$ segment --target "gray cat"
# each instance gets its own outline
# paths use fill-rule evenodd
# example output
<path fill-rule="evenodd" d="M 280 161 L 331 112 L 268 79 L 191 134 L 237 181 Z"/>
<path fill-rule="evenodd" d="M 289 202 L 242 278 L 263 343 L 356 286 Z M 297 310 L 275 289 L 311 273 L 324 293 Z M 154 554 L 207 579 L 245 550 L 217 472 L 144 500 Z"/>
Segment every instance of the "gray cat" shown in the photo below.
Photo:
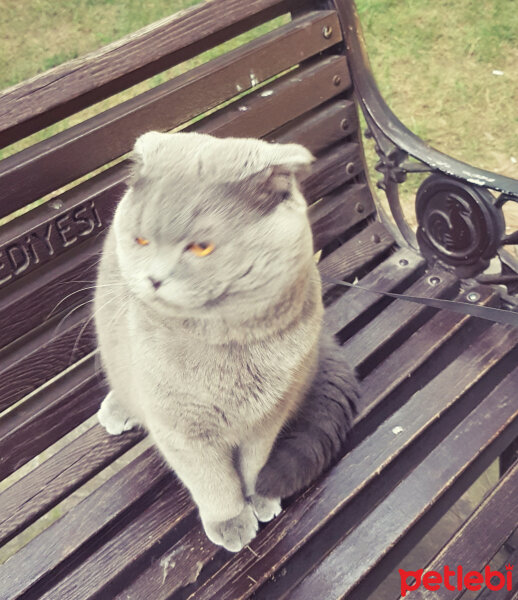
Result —
<path fill-rule="evenodd" d="M 304 200 L 294 175 L 314 160 L 308 149 L 296 144 L 273 144 L 253 139 L 220 139 L 196 133 L 163 134 L 151 131 L 137 139 L 134 151 L 134 171 L 127 191 L 118 206 L 103 249 L 95 297 L 95 319 L 102 362 L 111 390 L 98 411 L 99 420 L 110 434 L 119 434 L 135 426 L 142 426 L 195 499 L 207 537 L 231 551 L 238 551 L 254 537 L 259 522 L 269 521 L 281 511 L 280 499 L 300 490 L 325 469 L 340 450 L 352 418 L 357 391 L 353 373 L 335 358 L 337 348 L 330 335 L 322 331 L 321 283 L 313 256 L 312 238 Z"/>

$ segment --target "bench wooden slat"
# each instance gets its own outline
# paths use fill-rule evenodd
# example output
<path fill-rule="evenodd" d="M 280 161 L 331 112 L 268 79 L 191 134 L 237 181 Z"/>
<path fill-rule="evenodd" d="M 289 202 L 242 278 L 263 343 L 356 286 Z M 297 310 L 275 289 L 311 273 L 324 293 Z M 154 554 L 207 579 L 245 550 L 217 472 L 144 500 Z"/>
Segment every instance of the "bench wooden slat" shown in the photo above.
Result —
<path fill-rule="evenodd" d="M 92 415 L 97 409 L 102 398 L 106 393 L 106 385 L 95 371 L 95 355 L 88 358 L 65 375 L 35 393 L 31 398 L 0 418 L 0 480 L 27 462 Z"/>
<path fill-rule="evenodd" d="M 160 486 L 169 481 L 174 488 L 169 490 L 171 495 L 176 494 L 178 490 L 178 485 L 154 449 L 150 448 L 142 454 L 108 481 L 16 553 L 0 566 L 0 587 L 6 594 L 8 598 L 18 598 L 36 585 L 43 586 L 44 582 L 59 565 L 63 568 L 66 563 L 77 557 L 77 552 L 102 531 L 118 522 L 120 527 L 124 526 L 124 519 L 130 517 L 130 508 L 138 511 L 138 507 L 148 505 L 152 491 L 158 492 Z"/>
<path fill-rule="evenodd" d="M 41 600 L 54 600 L 58 598 L 73 598 L 77 600 L 85 600 L 97 597 L 112 597 L 111 590 L 117 581 L 126 580 L 131 576 L 134 569 L 143 559 L 148 558 L 160 546 L 168 547 L 194 523 L 195 507 L 186 489 L 179 486 L 171 476 L 158 489 L 150 506 L 145 508 L 137 517 L 122 528 L 119 534 L 95 551 L 76 569 L 41 596 Z M 201 551 L 199 559 L 210 553 Z M 212 545 L 206 541 L 205 546 Z M 88 585 L 83 585 L 86 580 Z"/>
<path fill-rule="evenodd" d="M 10 406 L 51 379 L 94 350 L 96 346 L 96 340 L 93 327 L 91 306 L 89 304 L 75 312 L 65 320 L 61 328 L 55 319 L 44 329 L 31 337 L 30 341 L 19 347 L 17 351 L 9 352 L 0 362 L 0 411 Z"/>
<path fill-rule="evenodd" d="M 356 367 L 361 375 L 372 366 L 373 360 L 379 362 L 381 357 L 389 355 L 400 343 L 402 338 L 406 338 L 417 329 L 422 322 L 436 311 L 425 306 L 401 300 L 394 300 L 388 307 L 342 345 L 340 354 L 343 359 Z M 457 279 L 452 275 L 443 271 L 430 271 L 403 292 L 408 295 L 438 298 L 449 297 L 456 292 L 458 285 Z M 438 278 L 438 283 L 433 285 L 429 282 L 432 277 Z"/>
<path fill-rule="evenodd" d="M 437 367 L 430 369 L 430 364 L 440 365 L 439 357 L 444 351 L 445 343 L 452 341 L 457 344 L 457 354 L 467 344 L 459 342 L 459 334 L 477 319 L 469 315 L 462 315 L 445 310 L 440 311 L 425 323 L 383 361 L 371 371 L 362 382 L 361 410 L 362 414 L 361 426 L 354 429 L 354 439 L 361 439 L 368 432 L 372 432 L 386 416 L 401 406 L 405 399 L 417 391 L 435 374 Z M 481 286 L 475 289 L 480 295 L 479 305 L 492 305 L 497 296 L 493 289 Z M 460 302 L 466 302 L 466 297 L 469 292 L 462 292 L 454 299 Z M 426 377 L 415 375 L 422 367 L 427 367 Z"/>
<path fill-rule="evenodd" d="M 518 502 L 516 502 L 516 492 L 518 488 L 518 462 L 499 481 L 491 493 L 475 511 L 447 544 L 426 567 L 425 571 L 435 570 L 442 572 L 444 565 L 448 565 L 452 568 L 462 565 L 464 573 L 474 570 L 481 571 L 488 561 L 494 555 L 515 529 L 518 522 Z M 463 591 L 452 592 L 441 586 L 433 595 L 438 600 L 454 600 L 462 595 Z M 412 597 L 416 600 L 425 600 L 429 592 L 422 587 L 412 592 Z"/>
<path fill-rule="evenodd" d="M 353 184 L 333 192 L 310 207 L 308 212 L 312 225 L 314 248 L 315 252 L 323 248 L 340 235 L 348 231 L 358 223 L 372 215 L 376 210 L 367 184 Z"/>
<path fill-rule="evenodd" d="M 356 275 L 358 271 L 375 259 L 382 258 L 393 245 L 395 241 L 380 222 L 373 222 L 352 239 L 342 245 L 335 251 L 320 261 L 319 267 L 326 276 L 333 279 L 340 278 L 346 279 Z M 324 294 L 335 286 L 323 280 L 322 290 Z"/>
<path fill-rule="evenodd" d="M 429 510 L 447 494 L 457 497 L 491 462 L 518 432 L 518 407 L 515 401 L 518 382 L 517 368 L 457 426 L 442 443 L 430 452 L 429 456 L 397 486 L 395 490 L 334 549 L 315 570 L 302 581 L 289 595 L 294 600 L 323 597 L 329 600 L 338 600 L 347 597 L 353 599 L 365 598 L 372 587 L 365 579 L 381 560 L 386 558 L 399 542 L 426 517 Z M 507 524 L 508 531 L 513 529 L 512 515 L 500 515 L 500 520 L 505 521 L 511 517 Z M 460 556 L 455 556 L 455 564 L 463 564 Z"/>
<path fill-rule="evenodd" d="M 303 121 L 298 119 L 278 129 L 274 132 L 266 136 L 267 140 L 280 143 L 289 142 L 299 143 L 307 147 L 316 154 L 354 133 L 358 130 L 358 121 L 355 104 L 352 100 L 339 99 L 332 102 L 324 108 L 320 108 L 308 116 L 304 114 Z"/>
<path fill-rule="evenodd" d="M 363 170 L 363 165 L 360 153 L 360 148 L 358 144 L 354 143 L 347 143 L 331 149 L 320 155 L 318 160 L 319 166 L 318 172 L 314 169 L 304 181 L 303 188 L 309 204 L 328 194 L 341 185 L 351 180 Z"/>
<path fill-rule="evenodd" d="M 336 14 L 331 11 L 310 13 L 256 40 L 115 107 L 6 159 L 0 163 L 0 218 L 130 151 L 138 135 L 150 130 L 169 130 L 234 97 L 238 94 L 315 55 L 341 40 L 340 28 Z M 330 37 L 324 37 L 321 30 L 326 27 L 334 33 Z"/>
<path fill-rule="evenodd" d="M 362 325 L 381 311 L 392 300 L 359 288 L 340 288 L 342 295 L 332 300 L 332 303 L 327 306 L 324 315 L 324 320 L 328 327 L 337 332 L 342 341 L 360 329 Z M 362 288 L 371 289 L 387 292 L 397 292 L 409 287 L 422 272 L 425 262 L 421 256 L 409 249 L 400 249 L 395 252 L 379 265 L 367 273 L 358 283 Z"/>
<path fill-rule="evenodd" d="M 228 109 L 207 117 L 203 126 L 195 129 L 208 133 L 229 137 L 262 137 L 347 90 L 352 85 L 345 57 L 336 55 L 313 61 L 292 72 L 236 102 Z"/>
<path fill-rule="evenodd" d="M 0 544 L 4 544 L 71 493 L 143 438 L 143 433 L 137 430 L 132 431 L 120 436 L 109 436 L 100 425 L 96 424 L 21 479 L 17 481 L 0 494 L 1 517 L 0 524 Z"/>
<path fill-rule="evenodd" d="M 273 575 L 279 572 L 296 553 L 312 539 L 311 547 L 324 553 L 339 541 L 354 524 L 377 504 L 379 497 L 371 484 L 381 480 L 393 487 L 397 484 L 391 467 L 396 460 L 401 464 L 402 455 L 407 474 L 419 461 L 419 453 L 415 449 L 421 437 L 439 427 L 444 431 L 450 426 L 449 416 L 460 398 L 495 365 L 499 358 L 515 350 L 518 344 L 518 330 L 498 325 L 490 329 L 489 335 L 480 338 L 424 388 L 418 392 L 400 409 L 380 425 L 375 432 L 349 453 L 322 478 L 301 495 L 273 521 L 265 526 L 264 531 L 250 543 L 251 552 L 243 552 L 233 557 L 210 579 L 191 596 L 189 600 L 235 600 L 253 597 L 272 598 L 271 591 L 259 596 L 259 589 Z M 285 575 L 277 577 L 276 587 L 293 574 L 295 582 L 307 572 L 308 563 L 296 571 L 289 563 Z M 391 471 L 391 477 L 383 478 L 385 471 Z M 315 597 L 328 597 L 323 592 L 319 592 Z M 349 563 L 342 563 L 342 568 L 347 569 Z M 354 512 L 350 505 L 354 497 Z"/>
<path fill-rule="evenodd" d="M 213 0 L 180 12 L 150 25 L 88 55 L 66 63 L 7 90 L 0 95 L 0 147 L 5 146 L 40 129 L 49 125 L 174 65 L 186 60 L 251 28 L 288 11 L 290 3 L 280 0 L 251 0 L 245 4 L 237 0 Z"/>
<path fill-rule="evenodd" d="M 114 597 L 114 600 L 141 600 L 146 597 L 155 600 L 171 600 L 178 593 L 180 597 L 187 598 L 186 588 L 192 587 L 200 578 L 205 576 L 208 569 L 215 570 L 224 559 L 225 551 L 208 542 L 205 534 L 200 524 L 195 524 L 191 530 L 165 553 L 160 560 L 155 561 L 129 585 Z"/>

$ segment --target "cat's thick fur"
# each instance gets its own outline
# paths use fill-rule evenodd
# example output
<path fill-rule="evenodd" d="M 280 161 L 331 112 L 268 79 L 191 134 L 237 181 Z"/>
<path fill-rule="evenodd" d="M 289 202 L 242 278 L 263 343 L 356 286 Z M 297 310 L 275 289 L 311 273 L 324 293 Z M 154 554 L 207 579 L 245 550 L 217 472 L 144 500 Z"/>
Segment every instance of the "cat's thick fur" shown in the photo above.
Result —
<path fill-rule="evenodd" d="M 344 441 L 357 391 L 354 377 L 346 366 L 335 359 L 336 345 L 322 327 L 321 281 L 313 258 L 312 238 L 303 198 L 293 175 L 314 159 L 304 147 L 294 144 L 273 144 L 251 139 L 219 139 L 195 133 L 165 134 L 150 132 L 137 140 L 134 153 L 134 171 L 129 188 L 119 204 L 103 250 L 95 298 L 95 318 L 102 361 L 111 389 L 97 414 L 109 433 L 117 434 L 138 425 L 147 429 L 159 450 L 189 490 L 198 507 L 204 528 L 210 540 L 236 552 L 254 537 L 259 521 L 271 520 L 280 510 L 280 500 L 306 485 L 328 466 Z M 194 242 L 214 249 L 201 257 L 191 251 Z"/>

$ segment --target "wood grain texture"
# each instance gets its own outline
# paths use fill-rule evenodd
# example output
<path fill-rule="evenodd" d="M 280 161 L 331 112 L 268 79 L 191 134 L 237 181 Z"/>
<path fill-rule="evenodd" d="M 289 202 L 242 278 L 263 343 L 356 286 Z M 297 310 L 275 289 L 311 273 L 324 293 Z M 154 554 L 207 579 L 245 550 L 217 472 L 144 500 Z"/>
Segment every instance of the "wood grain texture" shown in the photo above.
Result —
<path fill-rule="evenodd" d="M 289 11 L 289 2 L 277 0 L 251 0 L 245 4 L 237 0 L 211 0 L 167 17 L 90 54 L 66 63 L 7 90 L 0 94 L 0 147 L 5 146 L 42 128 L 172 66 L 188 59 L 267 20 Z"/>
<path fill-rule="evenodd" d="M 516 502 L 516 492 L 518 488 L 518 463 L 515 463 L 459 530 L 455 534 L 447 544 L 425 568 L 425 572 L 432 570 L 442 572 L 445 565 L 455 568 L 461 564 L 465 575 L 472 570 L 482 572 L 485 566 L 504 543 L 515 528 L 518 521 L 518 502 Z M 453 600 L 459 598 L 463 592 L 457 590 L 451 591 L 442 586 L 433 594 L 437 600 Z M 413 600 L 426 600 L 429 591 L 422 587 L 412 592 Z"/>
<path fill-rule="evenodd" d="M 333 279 L 340 278 L 347 279 L 355 275 L 358 271 L 372 260 L 385 254 L 394 244 L 394 240 L 381 223 L 373 222 L 357 235 L 319 262 L 319 268 L 324 278 L 322 288 L 324 294 L 336 286 L 326 281 L 325 277 Z"/>
<path fill-rule="evenodd" d="M 489 333 L 475 341 L 461 356 L 424 388 L 418 392 L 400 409 L 381 424 L 376 431 L 348 454 L 323 477 L 301 495 L 278 517 L 266 526 L 250 544 L 251 552 L 242 552 L 235 556 L 191 596 L 190 600 L 217 598 L 223 600 L 250 598 L 254 593 L 256 598 L 273 598 L 278 585 L 282 586 L 284 580 L 294 583 L 305 575 L 308 563 L 297 572 L 288 562 L 300 549 L 310 543 L 323 553 L 339 540 L 355 522 L 347 522 L 347 508 L 354 498 L 357 511 L 359 504 L 366 513 L 378 502 L 370 484 L 385 477 L 392 488 L 398 484 L 390 467 L 404 456 L 407 474 L 420 463 L 417 454 L 405 450 L 414 447 L 430 428 L 448 428 L 448 415 L 463 395 L 503 357 L 516 350 L 518 343 L 518 330 L 496 325 Z M 499 400 L 507 432 L 500 442 L 505 442 L 511 431 L 508 419 L 510 411 L 516 418 L 516 405 L 510 410 L 508 404 Z M 352 554 L 360 549 L 374 552 L 381 547 L 375 540 L 367 545 L 358 542 L 344 545 Z M 491 445 L 498 434 L 499 424 L 497 420 L 485 441 Z M 489 401 L 477 414 L 484 415 L 486 423 L 491 412 Z M 406 506 L 406 501 L 399 497 L 397 514 L 404 516 L 401 506 Z M 269 583 L 271 576 L 281 571 L 286 566 L 286 574 Z M 306 598 L 328 597 L 323 586 L 317 595 L 307 595 Z M 350 561 L 341 563 L 341 574 L 349 568 Z M 383 522 L 391 519 L 392 511 L 386 511 Z M 378 530 L 370 521 L 371 537 Z M 308 561 L 318 562 L 316 555 L 310 555 Z M 387 522 L 386 535 L 390 536 L 392 529 Z M 318 536 L 318 531 L 324 531 L 325 540 Z M 476 439 L 477 448 L 482 447 L 481 439 Z M 427 467 L 424 471 L 429 479 L 430 471 Z M 335 527 L 324 527 L 332 521 Z M 413 495 L 406 489 L 407 499 Z M 339 578 L 329 576 L 334 583 Z M 354 565 L 362 564 L 355 558 Z M 497 402 L 498 394 L 491 399 Z M 422 490 L 426 498 L 426 486 Z M 442 457 L 444 464 L 449 460 Z"/>
<path fill-rule="evenodd" d="M 463 479 L 462 488 L 466 488 L 490 463 L 504 447 L 505 440 L 511 441 L 518 432 L 518 406 L 515 400 L 518 381 L 518 370 L 515 370 L 477 407 L 404 479 L 384 501 L 345 538 L 300 585 L 290 593 L 290 598 L 294 600 L 323 597 L 329 600 L 338 600 L 344 598 L 364 598 L 370 586 L 357 587 L 386 555 L 424 519 L 429 510 L 449 493 L 457 497 L 461 494 L 455 488 L 455 484 Z M 493 519 L 506 520 L 507 514 L 493 514 Z M 463 564 L 459 556 L 455 556 L 455 564 Z M 506 525 L 508 531 L 513 529 L 512 521 Z M 352 589 L 356 589 L 355 595 L 349 595 Z M 399 510 L 404 503 L 405 511 Z M 495 531 L 495 538 L 501 537 Z M 449 597 L 438 594 L 437 597 Z"/>
<path fill-rule="evenodd" d="M 147 507 L 134 519 L 122 528 L 120 532 L 87 557 L 85 561 L 57 584 L 40 596 L 42 600 L 53 600 L 57 598 L 71 598 L 82 600 L 104 597 L 113 597 L 113 589 L 132 576 L 132 572 L 141 561 L 151 559 L 159 548 L 169 546 L 193 521 L 195 507 L 186 489 L 180 486 L 171 474 L 154 494 L 152 503 Z M 200 557 L 210 556 L 210 553 L 200 551 Z M 210 542 L 205 541 L 205 546 L 211 546 Z M 188 558 L 185 553 L 182 560 Z"/>
<path fill-rule="evenodd" d="M 423 322 L 435 312 L 425 306 L 401 300 L 395 300 L 388 307 L 342 345 L 340 354 L 343 359 L 354 366 L 363 374 L 367 364 L 373 361 L 379 362 L 387 356 Z M 417 281 L 403 292 L 409 295 L 439 298 L 444 297 L 449 297 L 456 292 L 458 285 L 457 279 L 445 271 L 431 271 Z M 439 282 L 432 285 L 431 278 L 436 278 Z"/>
<path fill-rule="evenodd" d="M 92 310 L 89 303 L 72 314 L 61 326 L 56 320 L 51 321 L 48 326 L 39 331 L 22 345 L 5 355 L 0 361 L 0 411 L 14 404 L 94 350 L 96 346 L 96 341 L 92 319 Z"/>
<path fill-rule="evenodd" d="M 135 430 L 120 436 L 111 436 L 97 423 L 80 436 L 24 477 L 16 482 L 0 494 L 0 544 L 5 543 L 47 511 L 51 509 L 85 482 L 142 439 L 143 435 L 141 431 Z"/>
<path fill-rule="evenodd" d="M 138 136 L 149 130 L 170 130 L 209 110 L 322 51 L 341 40 L 340 29 L 336 15 L 331 10 L 308 14 L 246 45 L 213 60 L 98 115 L 0 162 L 0 217 L 13 211 L 129 152 Z M 322 29 L 328 27 L 333 33 L 328 39 L 322 35 Z"/>
<path fill-rule="evenodd" d="M 363 184 L 351 184 L 329 194 L 316 203 L 309 207 L 308 215 L 312 224 L 313 239 L 315 252 L 321 249 L 342 234 L 348 231 L 354 226 L 374 214 L 375 207 L 367 185 Z"/>
<path fill-rule="evenodd" d="M 0 418 L 0 479 L 2 479 L 34 457 L 82 422 L 94 414 L 107 390 L 102 377 L 96 375 L 94 357 L 90 357 L 55 381 L 36 392 L 31 398 Z"/>
<path fill-rule="evenodd" d="M 124 527 L 123 521 L 130 516 L 130 510 L 149 503 L 150 491 L 159 487 L 173 478 L 154 449 L 150 448 L 129 465 L 120 471 L 103 485 L 25 546 L 0 567 L 0 587 L 7 598 L 16 598 L 31 591 L 34 596 L 36 585 L 38 595 L 42 593 L 46 587 L 45 581 L 58 566 L 71 560 L 78 560 L 78 553 L 82 547 L 88 555 L 88 549 L 84 547 L 101 531 L 117 526 Z M 176 491 L 178 485 L 175 480 L 173 486 Z M 175 494 L 171 487 L 170 494 Z"/>
<path fill-rule="evenodd" d="M 350 100 L 337 99 L 285 125 L 265 137 L 269 141 L 283 143 L 292 142 L 299 143 L 310 149 L 313 154 L 317 154 L 354 133 L 358 130 L 358 118 L 354 102 Z"/>

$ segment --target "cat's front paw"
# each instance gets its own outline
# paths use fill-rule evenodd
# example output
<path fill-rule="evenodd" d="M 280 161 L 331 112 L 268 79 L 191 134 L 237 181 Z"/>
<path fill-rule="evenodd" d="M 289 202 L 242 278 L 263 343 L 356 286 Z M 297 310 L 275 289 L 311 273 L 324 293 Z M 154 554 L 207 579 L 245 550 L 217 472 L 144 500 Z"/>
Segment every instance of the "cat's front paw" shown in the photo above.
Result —
<path fill-rule="evenodd" d="M 138 424 L 135 420 L 127 416 L 124 412 L 113 399 L 113 392 L 109 392 L 103 401 L 97 413 L 97 417 L 100 423 L 110 435 L 119 435 L 136 427 Z"/>
<path fill-rule="evenodd" d="M 282 510 L 280 498 L 267 498 L 258 494 L 253 494 L 250 498 L 250 502 L 257 519 L 261 522 L 268 522 L 278 515 Z"/>
<path fill-rule="evenodd" d="M 255 537 L 258 527 L 258 521 L 250 504 L 246 504 L 243 510 L 238 516 L 228 520 L 220 522 L 205 522 L 204 527 L 207 537 L 215 544 L 219 545 L 232 552 L 236 552 L 240 550 L 250 542 Z"/>

